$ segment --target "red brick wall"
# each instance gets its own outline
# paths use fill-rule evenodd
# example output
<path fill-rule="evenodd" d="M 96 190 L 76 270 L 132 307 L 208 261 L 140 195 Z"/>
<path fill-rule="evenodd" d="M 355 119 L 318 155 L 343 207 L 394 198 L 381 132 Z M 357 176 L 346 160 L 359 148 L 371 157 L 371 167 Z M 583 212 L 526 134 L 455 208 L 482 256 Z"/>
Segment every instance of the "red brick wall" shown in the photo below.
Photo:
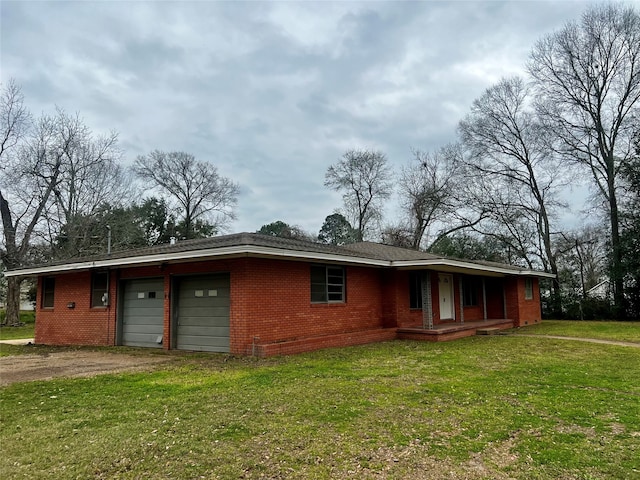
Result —
<path fill-rule="evenodd" d="M 41 309 L 41 277 L 39 283 L 37 304 L 36 343 L 51 344 L 114 345 L 116 341 L 117 315 L 117 290 L 120 280 L 149 277 L 163 277 L 165 289 L 164 348 L 171 348 L 171 289 L 173 276 L 212 273 L 229 273 L 231 286 L 230 311 L 230 350 L 236 354 L 251 354 L 257 344 L 266 353 L 296 351 L 357 343 L 376 338 L 388 339 L 391 329 L 377 335 L 373 331 L 398 327 L 422 326 L 423 311 L 409 308 L 409 272 L 354 266 L 346 266 L 346 302 L 334 304 L 312 304 L 310 298 L 310 263 L 284 260 L 252 258 L 238 258 L 225 260 L 157 266 L 135 267 L 110 271 L 110 303 L 108 307 L 90 308 L 91 272 L 78 272 L 56 275 L 54 308 Z M 538 281 L 534 279 L 533 300 L 524 300 L 524 278 L 506 278 L 497 280 L 487 278 L 487 312 L 489 318 L 502 318 L 502 284 L 503 280 L 507 301 L 507 317 L 515 320 L 516 326 L 540 322 L 540 301 Z M 439 324 L 438 272 L 430 272 L 434 323 Z M 483 319 L 482 292 L 478 286 L 478 306 L 464 308 L 465 322 Z M 456 321 L 460 321 L 460 299 L 459 276 L 453 275 Z M 283 343 L 282 349 L 267 346 L 275 343 Z M 68 302 L 75 302 L 75 309 L 67 308 Z"/>
<path fill-rule="evenodd" d="M 529 300 L 525 299 L 525 277 L 511 277 L 505 280 L 505 288 L 507 311 L 507 318 L 514 319 L 514 325 L 519 327 L 541 322 L 541 311 L 539 283 L 537 278 L 532 278 L 533 286 L 533 298 Z"/>
<path fill-rule="evenodd" d="M 370 268 L 350 266 L 346 267 L 346 302 L 333 304 L 312 304 L 310 297 L 310 263 L 246 258 L 244 268 L 231 274 L 238 276 L 236 290 L 237 296 L 232 293 L 232 324 L 239 326 L 231 349 L 236 353 L 246 353 L 254 341 L 260 344 L 288 341 L 304 338 L 382 328 L 382 291 L 379 270 Z M 235 283 L 232 279 L 232 292 Z"/>
<path fill-rule="evenodd" d="M 346 267 L 346 302 L 334 304 L 312 304 L 310 298 L 310 263 L 250 258 L 230 260 L 131 268 L 111 272 L 111 305 L 107 308 L 90 308 L 91 272 L 56 275 L 54 309 L 37 309 L 36 343 L 58 344 L 115 345 L 117 282 L 124 279 L 164 276 L 165 282 L 165 314 L 164 323 L 165 337 L 164 348 L 171 347 L 171 278 L 175 275 L 229 272 L 231 285 L 230 314 L 231 319 L 230 341 L 231 353 L 250 354 L 255 337 L 257 343 L 263 344 L 296 340 L 301 338 L 316 337 L 383 328 L 381 270 L 351 266 Z M 77 304 L 73 310 L 65 307 L 71 300 Z"/>
<path fill-rule="evenodd" d="M 387 270 L 389 271 L 383 271 L 383 312 L 385 312 L 385 326 L 390 327 L 420 327 L 423 322 L 423 314 L 422 309 L 410 309 L 410 271 Z M 385 310 L 390 304 L 393 304 L 393 309 Z"/>
<path fill-rule="evenodd" d="M 113 275 L 110 276 L 110 305 L 106 307 L 91 308 L 91 272 L 75 272 L 55 276 L 54 308 L 42 308 L 42 278 L 38 278 L 38 289 L 36 307 L 35 342 L 41 344 L 64 345 L 111 345 L 115 344 L 116 292 L 116 281 Z M 75 302 L 75 307 L 70 309 L 67 305 L 71 302 Z"/>

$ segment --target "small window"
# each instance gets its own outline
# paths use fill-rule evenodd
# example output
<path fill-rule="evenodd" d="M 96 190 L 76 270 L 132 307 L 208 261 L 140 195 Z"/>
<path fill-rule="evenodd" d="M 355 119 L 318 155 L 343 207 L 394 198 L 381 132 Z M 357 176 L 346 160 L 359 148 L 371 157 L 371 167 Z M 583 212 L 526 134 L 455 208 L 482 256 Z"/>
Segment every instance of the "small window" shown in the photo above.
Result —
<path fill-rule="evenodd" d="M 345 301 L 345 275 L 344 268 L 332 266 L 311 266 L 311 302 L 316 303 L 337 303 Z"/>
<path fill-rule="evenodd" d="M 54 308 L 55 277 L 47 277 L 43 279 L 42 288 L 42 298 L 41 303 L 43 308 Z"/>
<path fill-rule="evenodd" d="M 422 301 L 422 272 L 410 272 L 409 278 L 410 284 L 409 282 L 410 309 L 422 309 L 423 306 Z"/>
<path fill-rule="evenodd" d="M 475 279 L 463 279 L 463 306 L 467 307 L 476 306 L 478 305 L 478 301 L 477 297 L 478 289 L 477 283 Z"/>
<path fill-rule="evenodd" d="M 156 297 L 156 293 L 155 291 L 152 291 L 148 292 L 148 298 L 151 299 L 155 299 Z"/>
<path fill-rule="evenodd" d="M 105 306 L 104 298 L 107 293 L 108 289 L 108 272 L 94 272 L 92 275 L 92 282 L 91 305 L 92 308 Z"/>
<path fill-rule="evenodd" d="M 528 300 L 532 300 L 533 298 L 533 280 L 530 278 L 526 278 L 525 281 L 525 299 Z"/>

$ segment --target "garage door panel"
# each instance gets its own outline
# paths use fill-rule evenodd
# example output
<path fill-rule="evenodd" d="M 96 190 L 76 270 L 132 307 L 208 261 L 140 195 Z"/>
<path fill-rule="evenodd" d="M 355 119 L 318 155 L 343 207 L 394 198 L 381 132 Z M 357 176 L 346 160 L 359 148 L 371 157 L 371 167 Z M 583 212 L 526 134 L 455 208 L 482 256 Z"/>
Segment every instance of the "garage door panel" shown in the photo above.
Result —
<path fill-rule="evenodd" d="M 193 336 L 185 336 L 181 341 L 181 349 L 186 350 L 200 351 L 225 352 L 229 352 L 229 341 L 228 337 L 215 337 Z"/>
<path fill-rule="evenodd" d="M 162 316 L 164 312 L 164 306 L 151 307 L 153 306 L 147 307 L 143 307 L 137 306 L 139 307 L 130 307 L 127 311 L 129 314 L 141 317 L 145 317 L 156 318 L 158 315 Z"/>
<path fill-rule="evenodd" d="M 183 324 L 187 318 L 192 319 L 196 319 L 200 318 L 205 319 L 221 319 L 220 321 L 227 323 L 228 321 L 229 306 L 215 307 L 208 307 L 200 306 L 198 307 L 191 307 L 187 309 L 181 309 L 184 313 L 180 317 L 180 323 Z"/>
<path fill-rule="evenodd" d="M 189 313 L 190 316 L 210 316 L 212 312 L 218 312 L 218 316 L 225 316 L 229 309 L 229 302 L 216 302 L 214 305 L 209 302 L 187 303 L 185 306 L 185 303 L 181 302 L 180 305 L 181 310 Z"/>
<path fill-rule="evenodd" d="M 181 335 L 186 336 L 200 336 L 207 337 L 205 336 L 225 337 L 229 338 L 229 334 L 230 330 L 229 327 L 223 327 L 225 326 L 218 327 L 196 326 L 185 326 L 181 325 L 180 328 Z"/>
<path fill-rule="evenodd" d="M 182 317 L 179 322 L 179 327 L 186 327 L 190 326 L 197 327 L 213 328 L 220 327 L 229 327 L 228 317 L 213 317 L 209 318 L 201 317 L 190 317 L 186 318 Z"/>
<path fill-rule="evenodd" d="M 229 352 L 229 339 L 230 285 L 229 274 L 217 275 L 186 278 L 180 280 L 178 290 L 177 332 L 176 345 L 178 349 L 204 351 Z"/>
<path fill-rule="evenodd" d="M 139 346 L 153 348 L 161 348 L 162 344 L 157 341 L 163 337 L 164 323 L 164 282 L 162 278 L 144 279 L 129 280 L 124 283 L 123 292 L 122 329 L 122 344 L 128 346 Z"/>

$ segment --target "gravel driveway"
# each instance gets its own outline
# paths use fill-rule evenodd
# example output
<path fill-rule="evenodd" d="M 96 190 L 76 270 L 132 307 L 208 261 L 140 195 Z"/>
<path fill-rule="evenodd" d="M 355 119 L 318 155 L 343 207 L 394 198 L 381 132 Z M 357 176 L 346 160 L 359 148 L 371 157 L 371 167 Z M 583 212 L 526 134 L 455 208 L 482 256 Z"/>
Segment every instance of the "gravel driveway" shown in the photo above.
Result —
<path fill-rule="evenodd" d="M 11 355 L 13 356 L 0 357 L 0 386 L 8 385 L 12 383 L 39 380 L 45 380 L 62 377 L 86 377 L 109 373 L 128 371 L 143 370 L 153 365 L 171 360 L 171 358 L 158 355 L 129 355 L 125 354 L 94 351 L 64 351 L 41 354 Z"/>

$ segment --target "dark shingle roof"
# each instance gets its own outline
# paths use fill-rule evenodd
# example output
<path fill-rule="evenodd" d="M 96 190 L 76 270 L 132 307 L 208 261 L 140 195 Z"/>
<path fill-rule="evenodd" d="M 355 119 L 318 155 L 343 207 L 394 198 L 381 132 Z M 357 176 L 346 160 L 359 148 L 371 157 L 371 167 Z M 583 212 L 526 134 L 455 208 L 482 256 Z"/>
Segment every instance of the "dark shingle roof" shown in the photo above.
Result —
<path fill-rule="evenodd" d="M 115 251 L 111 253 L 48 263 L 44 265 L 13 270 L 19 275 L 21 270 L 27 273 L 32 270 L 45 268 L 49 271 L 56 271 L 55 267 L 59 267 L 71 264 L 90 269 L 93 265 L 104 265 L 117 266 L 121 259 L 123 264 L 131 264 L 130 260 L 141 258 L 150 263 L 159 262 L 166 256 L 179 260 L 183 252 L 186 258 L 196 259 L 213 256 L 223 251 L 233 254 L 232 250 L 238 253 L 245 252 L 271 254 L 286 252 L 300 252 L 299 257 L 320 258 L 335 257 L 335 260 L 352 258 L 359 263 L 367 263 L 391 266 L 391 262 L 415 262 L 419 265 L 428 262 L 443 264 L 447 262 L 461 262 L 473 269 L 473 265 L 504 271 L 523 272 L 520 267 L 489 262 L 451 259 L 429 253 L 371 242 L 362 242 L 340 246 L 323 244 L 306 240 L 277 237 L 255 233 L 239 233 L 215 237 L 183 241 L 174 243 L 120 251 Z"/>
<path fill-rule="evenodd" d="M 345 245 L 339 248 L 351 252 L 355 255 L 382 260 L 392 261 L 430 260 L 433 259 L 442 258 L 442 257 L 424 252 L 377 243 L 371 242 L 360 242 L 358 243 Z"/>

